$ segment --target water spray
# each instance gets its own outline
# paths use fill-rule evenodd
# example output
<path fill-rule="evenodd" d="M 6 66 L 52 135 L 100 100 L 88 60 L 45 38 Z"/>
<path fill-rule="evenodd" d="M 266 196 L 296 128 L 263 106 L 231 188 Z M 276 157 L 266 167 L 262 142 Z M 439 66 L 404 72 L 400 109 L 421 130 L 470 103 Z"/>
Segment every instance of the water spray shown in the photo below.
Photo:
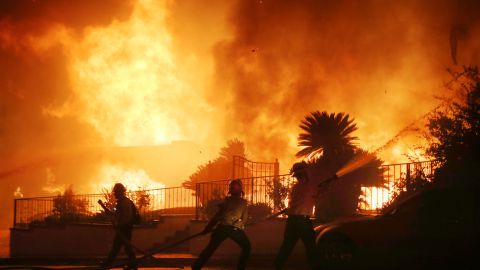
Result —
<path fill-rule="evenodd" d="M 445 105 L 443 102 L 432 109 L 403 128 L 394 136 L 384 144 L 376 149 L 371 153 L 366 152 L 360 153 L 356 155 L 349 161 L 338 170 L 333 176 L 326 179 L 321 182 L 318 186 L 322 186 L 336 179 L 354 171 L 366 165 L 371 161 L 375 159 L 375 155 L 384 150 L 389 146 L 398 141 L 401 136 L 407 132 L 412 130 L 416 123 L 425 119 L 438 109 Z"/>
<path fill-rule="evenodd" d="M 344 165 L 335 173 L 331 176 L 321 181 L 318 185 L 319 189 L 327 185 L 335 180 L 356 170 L 364 166 L 373 160 L 374 160 L 375 156 L 374 154 L 364 152 L 354 156 L 351 160 Z"/>

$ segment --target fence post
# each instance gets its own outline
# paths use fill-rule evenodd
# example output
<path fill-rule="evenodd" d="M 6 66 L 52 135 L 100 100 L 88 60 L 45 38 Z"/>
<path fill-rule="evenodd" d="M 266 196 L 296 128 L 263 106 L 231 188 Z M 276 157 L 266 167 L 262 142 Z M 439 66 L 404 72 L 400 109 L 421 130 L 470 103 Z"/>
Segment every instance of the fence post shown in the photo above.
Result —
<path fill-rule="evenodd" d="M 410 167 L 410 163 L 407 163 L 407 164 L 406 168 L 407 166 L 406 179 L 406 189 L 407 191 L 411 191 L 411 176 Z"/>
<path fill-rule="evenodd" d="M 238 156 L 233 155 L 232 158 L 232 172 L 231 177 L 233 180 L 236 176 L 235 173 L 236 161 L 236 157 Z"/>
<path fill-rule="evenodd" d="M 199 220 L 199 188 L 200 190 L 199 185 L 199 183 L 195 183 L 195 195 L 196 199 L 195 204 L 195 220 Z"/>
<path fill-rule="evenodd" d="M 280 188 L 279 169 L 279 163 L 277 158 L 275 159 L 274 168 L 273 188 L 273 207 L 274 211 L 277 211 L 279 208 L 280 202 L 279 197 L 280 199 Z"/>
<path fill-rule="evenodd" d="M 251 180 L 252 180 L 251 183 L 251 203 L 253 206 L 254 191 L 254 179 L 256 178 L 252 177 Z"/>
<path fill-rule="evenodd" d="M 278 158 L 275 159 L 274 168 L 274 175 L 277 176 L 279 175 L 279 163 Z"/>
<path fill-rule="evenodd" d="M 429 179 L 430 178 L 429 180 L 433 181 L 434 174 L 433 167 L 433 161 L 429 161 L 430 169 Z"/>
<path fill-rule="evenodd" d="M 17 199 L 14 199 L 14 206 L 13 221 L 13 228 L 17 227 L 16 226 L 17 208 Z"/>

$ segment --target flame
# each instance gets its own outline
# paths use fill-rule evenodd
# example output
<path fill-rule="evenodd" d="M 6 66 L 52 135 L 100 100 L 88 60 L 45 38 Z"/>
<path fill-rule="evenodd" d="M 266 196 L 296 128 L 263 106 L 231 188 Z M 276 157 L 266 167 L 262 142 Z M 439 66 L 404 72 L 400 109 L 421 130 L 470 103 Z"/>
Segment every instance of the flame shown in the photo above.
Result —
<path fill-rule="evenodd" d="M 171 50 L 171 37 L 164 25 L 165 15 L 165 2 L 159 1 L 139 1 L 129 21 L 125 22 L 114 22 L 110 27 L 92 29 L 87 33 L 85 38 L 73 57 L 72 72 L 76 85 L 75 89 L 79 99 L 86 105 L 84 114 L 85 120 L 94 126 L 106 139 L 111 140 L 118 145 L 129 145 L 160 144 L 182 137 L 182 130 L 176 122 L 174 112 L 168 103 L 186 98 L 185 85 L 177 77 L 175 64 Z"/>
<path fill-rule="evenodd" d="M 173 44 L 173 39 L 166 26 L 167 1 L 138 0 L 130 18 L 124 21 L 116 21 L 105 27 L 91 27 L 86 30 L 82 39 L 78 40 L 62 27 L 53 30 L 45 42 L 39 41 L 37 46 L 43 48 L 51 46 L 48 40 L 53 39 L 62 40 L 69 62 L 69 69 L 74 95 L 70 100 L 60 106 L 44 108 L 44 113 L 56 117 L 62 117 L 72 113 L 94 127 L 108 143 L 119 146 L 131 146 L 165 144 L 175 140 L 189 139 L 196 140 L 202 133 L 198 131 L 198 126 L 208 127 L 204 115 L 209 111 L 206 104 L 184 75 L 187 71 L 179 67 Z"/>
<path fill-rule="evenodd" d="M 367 210 L 368 211 L 372 211 L 381 209 L 388 203 L 389 203 L 392 197 L 391 190 L 387 188 L 375 187 L 363 187 L 362 185 L 361 189 L 362 195 L 359 197 L 364 201 L 360 203 L 363 203 L 365 207 L 361 207 Z"/>
<path fill-rule="evenodd" d="M 424 57 L 423 42 L 398 52 L 401 61 L 386 61 L 394 63 L 390 70 L 383 67 L 379 59 L 384 59 L 373 52 L 374 64 L 364 64 L 372 68 L 345 68 L 341 64 L 363 60 L 339 46 L 338 61 L 316 64 L 324 61 L 300 62 L 304 59 L 324 59 L 322 54 L 304 55 L 304 38 L 312 35 L 311 29 L 323 29 L 307 26 L 291 39 L 292 44 L 277 42 L 270 31 L 266 31 L 265 38 L 257 39 L 255 30 L 264 31 L 269 22 L 275 22 L 278 17 L 273 13 L 266 13 L 258 20 L 238 21 L 223 30 L 213 29 L 220 25 L 229 25 L 222 15 L 211 13 L 213 17 L 219 17 L 208 31 L 201 31 L 203 26 L 189 28 L 183 32 L 174 29 L 183 24 L 198 24 L 194 17 L 176 13 L 166 0 L 135 0 L 132 12 L 128 18 L 99 26 L 90 26 L 77 33 L 67 24 L 53 23 L 41 31 L 33 32 L 25 37 L 17 36 L 15 27 L 3 27 L 0 35 L 1 45 L 20 49 L 31 45 L 38 56 L 49 50 L 65 56 L 70 85 L 73 93 L 61 104 L 54 103 L 65 98 L 57 95 L 50 103 L 42 101 L 43 113 L 51 117 L 80 119 L 92 126 L 100 134 L 103 141 L 92 140 L 92 144 L 121 146 L 154 145 L 182 139 L 196 141 L 206 139 L 201 144 L 213 149 L 217 142 L 210 135 L 240 137 L 252 151 L 253 159 L 272 160 L 277 156 L 286 169 L 294 160 L 298 122 L 308 111 L 325 108 L 330 111 L 346 111 L 357 119 L 359 130 L 356 135 L 361 139 L 358 145 L 368 150 L 374 150 L 414 118 L 431 108 L 437 101 L 429 98 L 430 91 L 421 96 L 422 102 L 412 105 L 410 101 L 418 95 L 418 89 L 436 90 L 439 76 Z M 406 162 L 409 150 L 400 142 L 393 151 L 385 151 L 380 157 L 387 163 Z M 327 51 L 333 47 L 322 43 L 342 44 L 343 39 L 337 39 L 335 35 L 327 33 L 314 51 Z M 296 96 L 299 92 L 295 82 L 306 81 L 304 76 L 311 76 L 312 85 L 304 89 L 314 89 Z M 215 62 L 214 77 L 207 77 L 205 59 Z M 248 31 L 238 31 L 254 21 L 261 27 L 254 26 Z M 316 93 L 316 88 L 332 93 L 331 98 Z M 313 67 L 310 75 L 295 67 Z M 411 39 L 423 37 L 422 32 L 406 35 Z M 196 43 L 206 43 L 203 57 Z M 327 73 L 326 67 L 340 66 L 341 73 L 335 68 Z M 292 52 L 292 57 L 285 57 L 285 48 Z M 288 23 L 281 27 L 291 31 L 292 24 Z M 167 21 L 171 18 L 183 17 L 182 21 Z M 353 79 L 345 80 L 340 74 L 346 74 Z M 360 48 L 368 49 L 361 38 Z M 355 92 L 357 88 L 373 90 Z M 333 23 L 330 31 L 337 32 Z M 242 34 L 247 34 L 246 40 L 242 40 Z M 279 60 L 268 61 L 273 56 Z M 385 50 L 401 47 L 396 45 Z M 200 59 L 197 63 L 189 59 Z M 287 18 L 293 21 L 297 16 Z M 213 85 L 204 86 L 207 81 Z M 278 65 L 268 65 L 272 61 Z M 221 129 L 211 129 L 220 125 Z"/>
<path fill-rule="evenodd" d="M 153 145 L 167 143 L 173 140 L 209 140 L 206 144 L 216 144 L 210 136 L 224 126 L 215 122 L 231 109 L 222 107 L 228 96 L 220 95 L 221 104 L 208 103 L 212 90 L 216 93 L 223 88 L 204 89 L 206 82 L 212 80 L 208 75 L 209 64 L 201 63 L 212 56 L 201 58 L 200 62 L 188 62 L 200 56 L 198 50 L 187 56 L 180 48 L 192 40 L 187 38 L 173 35 L 166 22 L 169 18 L 169 1 L 137 0 L 129 18 L 122 21 L 115 21 L 108 25 L 86 28 L 80 38 L 63 25 L 53 25 L 49 33 L 32 41 L 39 52 L 44 51 L 60 43 L 68 61 L 70 79 L 74 94 L 67 102 L 43 108 L 45 114 L 59 118 L 69 115 L 76 116 L 93 126 L 107 143 L 119 146 Z M 264 142 L 263 134 L 275 134 L 277 129 L 281 129 L 286 143 L 290 145 L 290 150 L 255 151 L 258 158 L 265 156 L 277 156 L 284 164 L 295 161 L 290 152 L 295 149 L 297 132 L 288 118 L 290 114 L 269 114 L 268 109 L 255 116 L 261 128 L 250 128 L 257 123 L 248 122 L 248 130 L 235 130 L 242 125 L 241 119 L 234 119 L 233 136 L 243 136 L 246 143 L 253 146 Z M 379 118 L 377 114 L 368 112 L 373 108 L 357 109 L 347 107 L 349 112 L 356 117 L 359 127 L 359 146 L 371 152 L 382 143 L 389 140 L 395 131 L 423 110 L 413 111 L 403 115 L 391 111 Z M 395 104 L 411 98 L 414 93 L 404 89 L 435 89 L 435 80 L 404 80 L 419 77 L 417 70 L 408 67 L 417 65 L 417 59 L 423 57 L 420 53 L 408 57 L 396 76 L 385 77 L 379 74 L 382 90 L 380 101 L 386 104 Z M 379 156 L 387 163 L 408 162 L 409 150 L 402 146 L 396 146 L 395 150 L 382 152 Z M 254 47 L 254 58 L 241 58 L 240 63 L 247 71 L 262 75 L 259 48 Z M 422 108 L 430 108 L 436 101 L 428 98 Z M 432 75 L 427 67 L 423 76 L 438 78 L 437 74 Z M 368 78 L 358 78 L 369 86 L 374 79 Z M 241 107 L 242 100 L 235 100 L 235 106 Z M 334 84 L 329 89 L 337 89 Z M 210 40 L 216 38 L 207 35 Z M 393 124 L 384 125 L 388 121 Z M 286 75 L 286 80 L 292 79 Z"/>
<path fill-rule="evenodd" d="M 19 185 L 14 192 L 13 194 L 14 198 L 23 198 L 24 196 L 21 190 L 21 188 Z"/>
<path fill-rule="evenodd" d="M 152 179 L 144 170 L 140 169 L 126 169 L 119 165 L 108 164 L 104 164 L 101 169 L 99 174 L 96 178 L 94 182 L 99 184 L 92 184 L 92 193 L 98 193 L 104 190 L 110 190 L 114 184 L 119 182 L 124 184 L 128 190 L 147 190 L 164 188 L 165 185 Z"/>
<path fill-rule="evenodd" d="M 65 190 L 65 185 L 58 184 L 56 177 L 52 169 L 51 168 L 47 168 L 45 169 L 46 181 L 46 185 L 43 186 L 42 189 L 44 191 L 55 194 L 62 194 Z"/>
<path fill-rule="evenodd" d="M 417 138 L 416 140 L 411 139 L 409 140 L 402 140 L 398 142 L 392 146 L 387 150 L 379 153 L 379 157 L 387 164 L 393 164 L 414 162 L 430 160 L 433 159 L 425 154 L 425 140 L 421 138 Z"/>
<path fill-rule="evenodd" d="M 80 38 L 62 26 L 52 27 L 49 34 L 35 41 L 36 50 L 43 51 L 58 43 L 62 44 L 66 57 L 73 94 L 65 103 L 43 107 L 43 113 L 51 117 L 62 118 L 69 116 L 76 117 L 94 127 L 104 140 L 95 144 L 121 146 L 139 146 L 165 144 L 175 140 L 184 140 L 197 141 L 210 138 L 207 134 L 215 123 L 209 121 L 208 115 L 210 110 L 200 92 L 198 82 L 190 78 L 191 67 L 181 66 L 174 43 L 166 23 L 168 15 L 168 1 L 146 0 L 137 0 L 129 18 L 122 21 L 114 21 L 108 26 L 88 27 Z M 108 164 L 101 168 L 100 176 L 93 177 L 91 192 L 98 193 L 103 188 L 110 188 L 117 181 L 126 182 L 130 189 L 150 189 L 165 186 L 153 180 L 142 170 L 131 170 Z M 203 66 L 195 65 L 196 71 Z"/>
<path fill-rule="evenodd" d="M 393 147 L 392 152 L 392 154 L 398 156 L 402 154 L 401 146 L 400 148 L 397 144 L 397 146 Z"/>

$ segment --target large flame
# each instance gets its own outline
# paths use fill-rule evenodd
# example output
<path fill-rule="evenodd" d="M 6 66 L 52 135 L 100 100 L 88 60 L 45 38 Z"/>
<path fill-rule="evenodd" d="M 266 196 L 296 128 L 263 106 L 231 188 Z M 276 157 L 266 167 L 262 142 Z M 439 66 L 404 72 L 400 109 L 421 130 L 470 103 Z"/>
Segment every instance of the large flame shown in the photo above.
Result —
<path fill-rule="evenodd" d="M 239 1 L 234 5 L 206 5 L 197 1 L 135 0 L 129 14 L 118 21 L 114 11 L 101 23 L 94 23 L 92 13 L 83 14 L 81 27 L 66 19 L 74 10 L 53 6 L 33 16 L 26 14 L 24 21 L 0 18 L 0 49 L 15 56 L 5 62 L 5 75 L 0 80 L 9 94 L 5 95 L 8 115 L 19 116 L 6 118 L 6 145 L 19 141 L 7 149 L 3 163 L 12 163 L 5 168 L 32 168 L 32 166 L 17 166 L 33 156 L 47 156 L 51 148 L 69 152 L 73 147 L 155 145 L 183 139 L 198 142 L 204 148 L 215 149 L 229 137 L 237 137 L 246 143 L 252 159 L 263 160 L 280 159 L 282 171 L 289 168 L 297 148 L 298 125 L 303 116 L 314 110 L 345 111 L 357 120 L 359 146 L 373 152 L 407 125 L 436 106 L 439 101 L 432 97 L 439 91 L 444 67 L 448 65 L 447 36 L 432 32 L 431 25 L 448 30 L 451 23 L 423 3 L 400 6 L 374 3 L 366 4 L 368 12 L 358 13 L 358 7 L 346 1 L 319 4 L 314 1 Z M 413 147 L 419 140 L 396 141 L 378 155 L 387 163 L 408 162 L 410 157 L 419 160 L 427 159 Z M 401 20 L 388 20 L 387 12 L 396 13 Z M 55 64 L 38 60 L 53 56 Z M 58 181 L 73 181 L 59 173 Z M 94 178 L 95 184 L 112 180 Z M 472 21 L 471 26 L 472 33 L 478 33 Z M 56 141 L 51 134 L 63 135 Z M 10 158 L 10 152 L 17 152 L 16 158 Z M 39 71 L 44 71 L 48 75 L 36 76 Z M 43 115 L 37 115 L 38 107 L 42 108 Z M 59 19 L 50 15 L 66 14 Z M 25 127 L 25 118 L 33 124 Z M 108 164 L 98 171 L 109 170 Z M 24 132 L 18 132 L 20 126 L 26 128 Z M 68 76 L 62 73 L 65 64 Z M 33 133 L 38 139 L 30 140 Z"/>
<path fill-rule="evenodd" d="M 166 1 L 138 0 L 129 20 L 120 22 L 116 21 L 106 27 L 98 27 L 88 28 L 82 40 L 77 40 L 60 28 L 53 31 L 52 35 L 63 40 L 70 60 L 70 74 L 75 96 L 60 107 L 48 108 L 46 112 L 54 116 L 62 116 L 68 113 L 74 113 L 95 127 L 107 143 L 122 146 L 163 144 L 173 140 L 198 138 L 199 132 L 195 127 L 205 122 L 203 117 L 205 105 L 201 98 L 187 81 L 180 78 L 185 71 L 178 67 L 175 54 L 172 47 L 172 38 L 165 24 L 167 12 Z"/>
<path fill-rule="evenodd" d="M 269 78 L 264 72 L 271 69 L 258 58 L 268 52 L 267 48 L 248 47 L 243 57 L 224 52 L 227 61 L 234 61 L 230 66 L 245 66 L 246 72 L 257 76 L 240 78 L 239 92 L 230 105 L 228 100 L 232 98 L 232 93 L 217 95 L 221 88 L 229 89 L 231 72 L 228 65 L 218 59 L 217 76 L 228 79 L 224 86 L 221 82 L 203 94 L 204 86 L 191 77 L 204 77 L 202 83 L 212 78 L 205 76 L 206 64 L 199 62 L 194 66 L 185 67 L 184 63 L 198 55 L 183 55 L 178 47 L 195 48 L 184 44 L 192 40 L 201 40 L 199 36 L 215 40 L 206 33 L 194 33 L 192 39 L 172 35 L 172 25 L 166 26 L 170 7 L 167 1 L 137 0 L 129 19 L 116 21 L 106 26 L 89 27 L 79 36 L 72 33 L 66 27 L 58 26 L 51 27 L 50 34 L 35 40 L 35 47 L 42 49 L 49 48 L 60 42 L 67 57 L 73 95 L 66 103 L 46 108 L 44 112 L 50 116 L 61 117 L 69 114 L 82 119 L 91 125 L 99 132 L 106 143 L 122 146 L 162 144 L 174 140 L 184 139 L 188 140 L 209 139 L 206 144 L 220 144 L 209 137 L 212 133 L 226 133 L 244 140 L 258 159 L 278 157 L 282 162 L 288 164 L 294 161 L 293 154 L 296 144 L 298 117 L 287 110 L 291 100 L 296 98 L 286 94 L 294 91 L 296 86 L 289 83 L 295 74 L 280 77 L 279 85 L 286 88 L 276 94 L 272 94 L 276 86 L 268 82 Z M 386 141 L 410 119 L 430 109 L 435 102 L 429 97 L 420 108 L 403 116 L 392 110 L 385 111 L 381 117 L 369 106 L 351 106 L 342 95 L 351 95 L 350 84 L 361 85 L 368 89 L 373 88 L 371 95 L 363 95 L 356 102 L 363 104 L 376 100 L 389 106 L 401 104 L 415 95 L 415 89 L 423 88 L 435 90 L 438 82 L 430 78 L 438 78 L 438 74 L 425 63 L 420 70 L 412 69 L 424 57 L 421 50 L 415 50 L 413 55 L 409 50 L 409 57 L 401 61 L 394 74 L 365 72 L 372 75 L 358 75 L 355 80 L 343 82 L 341 87 L 336 84 L 338 73 L 332 72 L 326 80 L 320 71 L 312 74 L 312 78 L 320 77 L 330 83 L 324 86 L 328 90 L 337 93 L 340 97 L 332 96 L 330 102 L 315 102 L 314 109 L 345 110 L 356 117 L 360 128 L 357 134 L 360 138 L 359 146 L 372 151 Z M 402 145 L 381 153 L 380 157 L 389 163 L 408 161 L 404 154 L 410 150 Z M 269 100 L 283 100 L 278 103 L 263 103 L 261 95 L 250 98 L 249 91 L 256 92 L 255 82 L 263 82 L 260 88 L 267 90 Z M 296 114 L 308 113 L 313 105 L 294 109 Z M 227 122 L 227 131 L 217 128 L 223 125 L 211 120 L 215 119 Z M 255 150 L 259 144 L 274 144 L 259 151 Z M 265 45 L 284 47 L 281 43 L 271 44 L 260 39 Z M 246 112 L 253 115 L 255 121 L 243 117 Z M 227 112 L 233 108 L 241 113 L 231 115 Z M 223 47 L 219 46 L 215 52 L 221 56 Z M 218 103 L 210 100 L 213 95 L 219 99 Z M 241 52 L 245 49 L 243 43 L 239 41 Z M 294 41 L 305 46 L 300 38 Z M 417 38 L 421 33 L 416 32 L 411 35 Z M 308 102 L 322 98 L 314 96 Z M 222 119 L 222 114 L 233 119 Z M 298 62 L 305 58 L 293 58 Z M 413 48 L 423 45 L 414 43 Z M 282 108 L 283 113 L 278 113 L 278 108 Z M 239 58 L 241 62 L 235 62 L 235 57 Z M 232 42 L 234 51 L 237 44 Z M 228 41 L 224 35 L 221 40 Z M 355 74 L 355 70 L 346 70 Z M 255 113 L 255 108 L 259 108 L 259 112 Z M 266 140 L 269 135 L 274 138 Z"/>
<path fill-rule="evenodd" d="M 107 26 L 88 28 L 81 39 L 77 39 L 63 27 L 54 28 L 48 37 L 37 43 L 37 47 L 50 47 L 52 40 L 62 40 L 69 62 L 69 71 L 74 94 L 68 101 L 60 106 L 45 108 L 44 113 L 57 118 L 72 114 L 93 126 L 100 134 L 106 144 L 117 146 L 132 146 L 164 144 L 176 140 L 200 140 L 209 130 L 205 115 L 208 109 L 198 91 L 198 85 L 192 86 L 185 78 L 186 68 L 179 67 L 172 41 L 172 37 L 166 26 L 167 1 L 138 0 L 129 19 L 124 21 L 115 21 Z M 104 164 L 99 173 L 105 178 L 94 180 L 94 187 L 109 187 L 116 181 L 127 180 L 132 189 L 143 188 L 150 189 L 164 186 L 150 179 L 143 171 L 127 171 Z"/>
<path fill-rule="evenodd" d="M 144 170 L 140 169 L 126 169 L 119 165 L 111 164 L 104 164 L 101 169 L 99 175 L 96 177 L 99 184 L 92 184 L 92 192 L 96 193 L 100 190 L 102 191 L 111 190 L 115 183 L 122 183 L 126 186 L 127 190 L 148 190 L 164 188 L 166 186 L 152 179 Z"/>
<path fill-rule="evenodd" d="M 369 211 L 379 210 L 383 208 L 386 204 L 390 202 L 392 197 L 391 190 L 387 188 L 377 187 L 363 187 L 362 185 L 361 190 L 362 193 L 360 197 L 359 207 L 364 210 Z"/>

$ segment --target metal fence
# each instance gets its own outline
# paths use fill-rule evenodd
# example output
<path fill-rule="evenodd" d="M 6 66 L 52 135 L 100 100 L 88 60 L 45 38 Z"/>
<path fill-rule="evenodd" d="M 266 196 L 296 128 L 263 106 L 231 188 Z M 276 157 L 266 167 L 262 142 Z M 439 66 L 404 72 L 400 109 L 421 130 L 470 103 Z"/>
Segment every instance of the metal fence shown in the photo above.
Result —
<path fill-rule="evenodd" d="M 287 198 L 288 193 L 295 181 L 295 179 L 289 175 L 273 175 L 269 176 L 263 176 L 257 177 L 241 178 L 242 183 L 243 183 L 244 197 L 248 201 L 250 205 L 255 205 L 262 204 L 269 207 L 273 211 L 278 210 L 288 205 Z M 219 181 L 197 183 L 195 194 L 197 194 L 196 199 L 196 219 L 204 219 L 208 213 L 210 208 L 209 203 L 213 203 L 213 208 L 216 209 L 216 204 L 228 194 L 228 185 L 230 180 L 223 180 Z"/>
<path fill-rule="evenodd" d="M 433 180 L 435 170 L 441 165 L 439 161 L 434 160 L 432 161 L 428 161 L 408 163 L 381 165 L 382 175 L 377 179 L 377 183 L 371 186 L 361 186 L 362 194 L 359 201 L 359 210 L 362 212 L 380 212 L 383 208 L 394 200 L 397 196 L 403 192 L 412 192 L 422 188 Z"/>
<path fill-rule="evenodd" d="M 14 199 L 14 227 L 28 227 L 29 225 L 56 224 L 61 224 L 65 222 L 76 222 L 103 223 L 111 221 L 103 211 L 97 200 L 102 200 L 112 210 L 115 202 L 114 197 L 110 194 L 98 194 L 78 195 L 68 195 L 46 197 L 26 198 Z M 182 187 L 167 188 L 128 192 L 127 195 L 136 205 L 142 217 L 142 222 L 147 223 L 155 222 L 163 215 L 195 215 L 195 204 L 196 200 L 193 191 Z"/>
<path fill-rule="evenodd" d="M 232 178 L 247 178 L 252 177 L 256 178 L 261 177 L 271 177 L 275 175 L 279 175 L 279 163 L 277 159 L 275 162 L 263 162 L 251 161 L 241 156 L 233 156 Z"/>
<path fill-rule="evenodd" d="M 141 213 L 143 222 L 153 222 L 157 220 L 163 215 L 190 215 L 198 219 L 204 219 L 215 202 L 227 195 L 229 180 L 196 183 L 194 188 L 176 187 L 131 192 L 127 195 L 134 201 Z M 115 201 L 111 194 L 94 194 L 90 195 L 73 195 L 14 199 L 14 227 L 24 227 L 33 224 L 55 224 L 67 220 L 82 222 L 108 222 L 108 218 L 102 213 L 101 208 L 97 202 L 100 199 L 105 201 L 108 206 L 112 207 Z M 414 191 L 432 180 L 435 169 L 439 166 L 439 162 L 433 161 L 385 165 L 381 167 L 383 173 L 372 186 L 361 186 L 362 194 L 359 199 L 359 210 L 366 213 L 378 212 L 402 192 Z M 295 181 L 290 175 L 262 175 L 241 178 L 244 186 L 245 197 L 251 205 L 263 204 L 274 212 L 287 205 L 287 195 Z M 278 166 L 274 167 L 274 172 L 278 172 Z"/>

